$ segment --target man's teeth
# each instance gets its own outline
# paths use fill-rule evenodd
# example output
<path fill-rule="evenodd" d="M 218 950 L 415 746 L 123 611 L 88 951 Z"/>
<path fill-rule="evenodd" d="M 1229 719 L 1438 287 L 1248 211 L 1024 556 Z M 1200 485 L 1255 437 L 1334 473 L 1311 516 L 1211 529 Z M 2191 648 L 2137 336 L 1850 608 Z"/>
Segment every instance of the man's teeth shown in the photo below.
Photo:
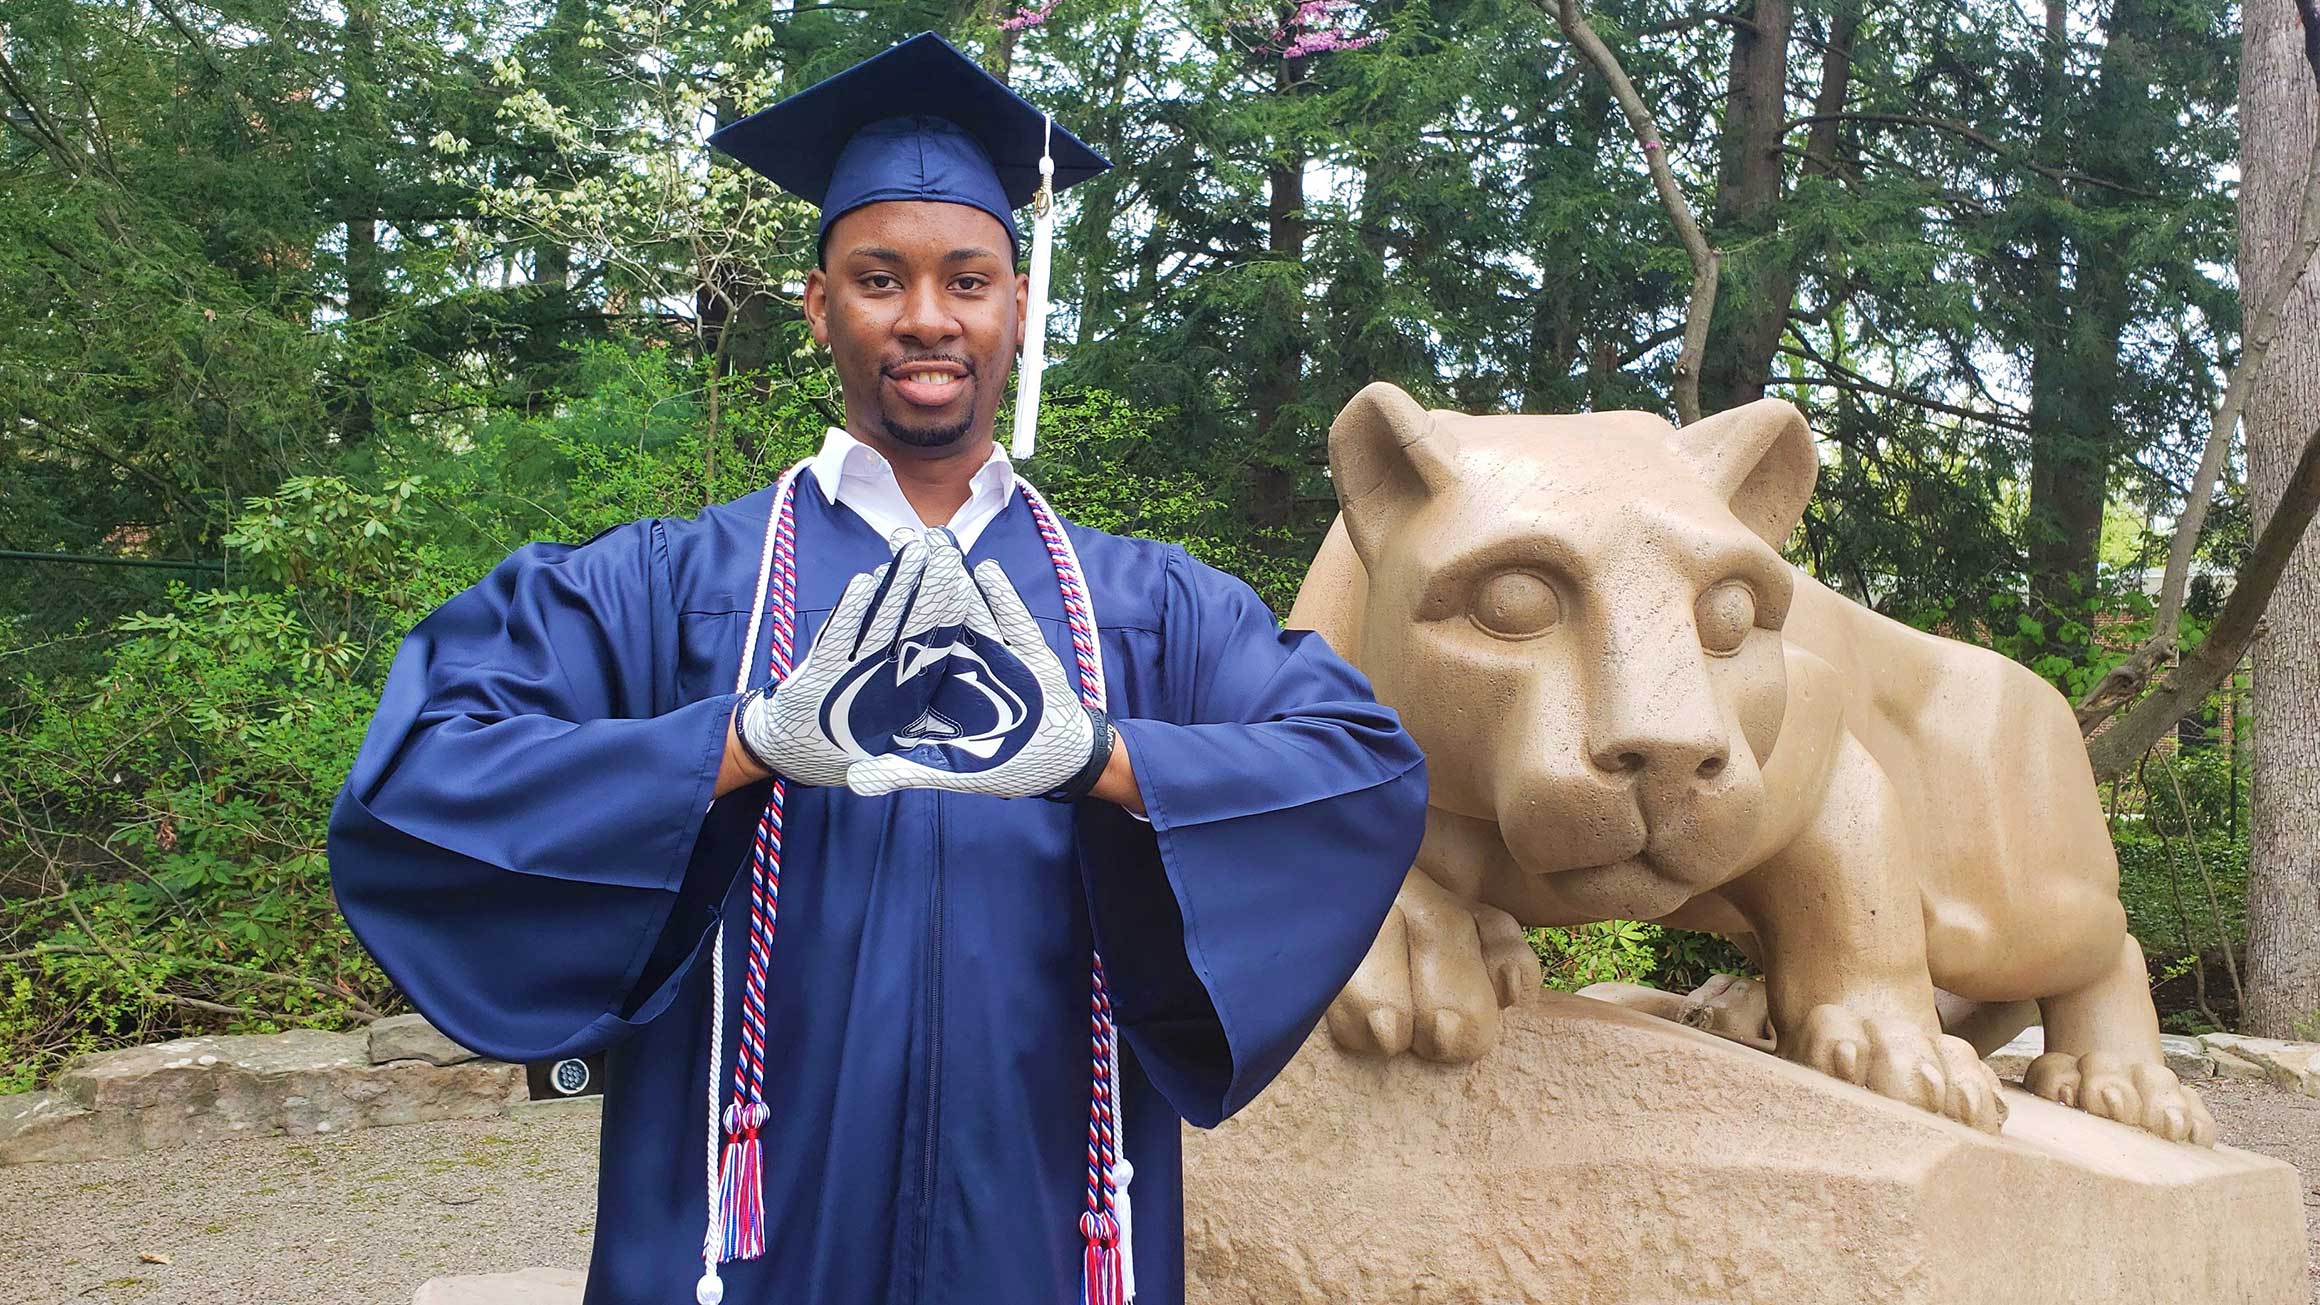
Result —
<path fill-rule="evenodd" d="M 954 374 L 943 372 L 915 372 L 905 374 L 905 379 L 924 384 L 945 385 L 960 379 Z"/>

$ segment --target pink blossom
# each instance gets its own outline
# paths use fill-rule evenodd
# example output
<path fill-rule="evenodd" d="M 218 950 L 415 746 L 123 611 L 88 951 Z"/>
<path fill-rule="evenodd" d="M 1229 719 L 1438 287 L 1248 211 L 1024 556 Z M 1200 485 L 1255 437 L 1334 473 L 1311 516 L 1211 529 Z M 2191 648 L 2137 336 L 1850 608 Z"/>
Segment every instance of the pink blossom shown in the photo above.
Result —
<path fill-rule="evenodd" d="M 1045 5 L 1021 5 L 1013 16 L 1001 21 L 998 25 L 1002 31 L 1018 31 L 1044 23 L 1052 12 L 1055 0 L 1051 0 Z"/>
<path fill-rule="evenodd" d="M 1360 49 L 1377 43 L 1381 38 L 1376 35 L 1351 37 L 1340 31 L 1323 31 L 1303 34 L 1282 51 L 1282 59 L 1293 59 L 1319 53 Z"/>
<path fill-rule="evenodd" d="M 1355 36 L 1349 28 L 1359 12 L 1359 0 L 1298 0 L 1284 22 L 1275 20 L 1276 11 L 1255 4 L 1240 10 L 1229 22 L 1265 34 L 1258 38 L 1278 57 L 1292 60 L 1322 53 L 1360 49 L 1381 42 L 1381 34 Z"/>

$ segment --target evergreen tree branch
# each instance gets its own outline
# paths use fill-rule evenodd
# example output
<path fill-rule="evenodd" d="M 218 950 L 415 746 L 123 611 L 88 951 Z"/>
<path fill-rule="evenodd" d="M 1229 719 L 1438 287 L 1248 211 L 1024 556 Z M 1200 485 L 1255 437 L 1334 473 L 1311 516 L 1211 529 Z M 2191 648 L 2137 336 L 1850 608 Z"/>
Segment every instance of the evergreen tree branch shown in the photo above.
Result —
<path fill-rule="evenodd" d="M 2056 182 L 2072 182 L 2109 190 L 2135 198 L 2166 201 L 2170 196 L 2133 187 L 2080 171 L 2043 164 L 2029 158 L 1969 124 L 1954 120 L 1925 115 L 1866 112 L 1811 113 L 1792 119 L 1784 127 L 1784 133 L 1801 126 L 1850 121 L 1902 126 L 1915 126 L 1946 132 L 1962 138 L 1992 154 L 2010 160 Z"/>
<path fill-rule="evenodd" d="M 1775 375 L 1764 378 L 1764 384 L 1822 385 L 1836 389 L 1888 398 L 1920 408 L 2024 433 L 2029 429 L 2027 420 L 2015 414 L 1973 409 L 1940 401 L 1896 387 L 1876 382 L 1822 355 L 1808 346 L 1798 342 L 1781 345 L 1779 351 L 1814 363 L 1832 373 L 1826 376 L 1789 378 Z"/>

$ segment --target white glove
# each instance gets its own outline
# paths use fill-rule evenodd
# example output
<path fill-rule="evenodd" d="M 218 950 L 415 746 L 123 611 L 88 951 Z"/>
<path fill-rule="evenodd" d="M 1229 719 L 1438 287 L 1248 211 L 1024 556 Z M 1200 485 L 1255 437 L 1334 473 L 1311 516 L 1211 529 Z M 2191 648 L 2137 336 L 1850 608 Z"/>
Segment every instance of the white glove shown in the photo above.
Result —
<path fill-rule="evenodd" d="M 918 604 L 941 622 L 920 638 L 900 640 L 912 661 L 911 675 L 942 674 L 922 719 L 892 736 L 892 750 L 850 766 L 845 781 L 857 793 L 873 797 L 911 786 L 1004 797 L 1050 796 L 1065 801 L 1084 795 L 1100 775 L 1114 743 L 1108 717 L 1083 705 L 1070 677 L 997 562 L 986 561 L 969 576 L 962 556 L 945 530 L 930 548 Z"/>
<path fill-rule="evenodd" d="M 919 701 L 907 701 L 890 692 L 878 692 L 887 678 L 877 672 L 892 664 L 894 650 L 906 627 L 912 624 L 930 550 L 914 531 L 889 563 L 853 579 L 805 656 L 783 680 L 751 691 L 736 714 L 738 739 L 760 765 L 791 783 L 832 787 L 845 782 L 849 765 L 888 750 L 885 734 L 922 716 L 935 685 L 928 682 Z M 867 690 L 872 700 L 854 709 Z"/>

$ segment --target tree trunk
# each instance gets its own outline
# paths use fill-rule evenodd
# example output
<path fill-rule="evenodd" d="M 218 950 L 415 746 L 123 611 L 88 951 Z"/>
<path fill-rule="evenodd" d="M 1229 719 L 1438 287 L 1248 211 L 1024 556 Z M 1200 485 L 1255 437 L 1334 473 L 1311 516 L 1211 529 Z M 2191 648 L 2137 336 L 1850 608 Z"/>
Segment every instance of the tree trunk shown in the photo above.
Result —
<path fill-rule="evenodd" d="M 774 288 L 764 281 L 761 271 L 745 262 L 712 256 L 695 291 L 696 313 L 700 326 L 699 348 L 712 362 L 712 370 L 717 377 L 763 372 L 772 359 L 777 323 L 795 313 L 777 314 Z M 719 126 L 736 121 L 748 111 L 728 99 L 719 99 L 715 105 Z M 771 382 L 762 374 L 754 382 L 754 392 L 762 399 L 770 394 Z M 755 450 L 744 440 L 743 454 L 750 455 Z"/>
<path fill-rule="evenodd" d="M 1079 261 L 1081 272 L 1076 309 L 1076 343 L 1084 347 L 1110 327 L 1113 261 L 1119 250 L 1112 232 L 1123 181 L 1116 173 L 1095 177 L 1075 194 L 1083 196 L 1073 231 L 1073 245 L 1084 252 Z M 1103 123 L 1117 131 L 1131 73 L 1135 68 L 1135 28 L 1122 32 L 1115 52 L 1109 80 L 1109 95 L 1103 104 Z"/>
<path fill-rule="evenodd" d="M 1534 301 L 1525 363 L 1522 411 L 1530 413 L 1576 412 L 1589 407 L 1596 391 L 1595 369 L 1580 367 L 1585 347 L 1581 298 L 1585 285 L 1582 276 L 1567 274 L 1561 269 L 1568 256 L 1560 248 L 1545 248 L 1531 254 L 1542 272 Z M 1598 152 L 1606 140 L 1624 129 L 1613 94 L 1603 76 L 1580 77 L 1572 96 L 1568 127 L 1572 134 L 1567 147 L 1575 152 Z M 1567 148 L 1551 137 L 1536 148 L 1546 152 Z"/>
<path fill-rule="evenodd" d="M 2317 1035 L 2310 1022 L 2320 1007 L 2320 535 L 2307 535 L 2291 559 L 2273 596 L 2265 633 L 2253 645 L 2253 730 L 2250 847 L 2247 1031 L 2261 1036 L 2309 1038 Z M 2276 290 L 2284 252 L 2294 238 L 2296 212 L 2319 113 L 2301 25 L 2289 0 L 2251 0 L 2245 9 L 2240 95 L 2243 129 L 2239 264 L 2243 303 L 2259 303 Z M 2278 505 L 2308 438 L 2320 421 L 2320 278 L 2307 276 L 2287 303 L 2274 350 L 2253 381 L 2245 416 L 2249 486 L 2259 530 Z"/>
<path fill-rule="evenodd" d="M 2032 368 L 2030 499 L 2025 530 L 2030 587 L 2048 649 L 2070 658 L 2082 656 L 2089 645 L 2110 462 L 2117 447 L 2121 340 L 2132 309 L 2126 261 L 2079 231 L 2066 231 L 2048 218 L 2039 223 L 2039 338 Z M 2059 4 L 2048 5 L 2045 101 L 2038 148 L 2044 162 L 2132 184 L 2146 161 L 2128 134 L 2149 91 L 2140 54 L 2148 21 L 2144 0 L 2117 0 L 2107 19 L 2085 139 L 2072 146 L 2061 130 L 2070 83 L 2064 63 L 2067 36 Z M 2079 207 L 2093 211 L 2118 201 L 2112 192 L 2086 186 L 2074 197 Z M 2065 621 L 2078 621 L 2080 629 L 2066 639 L 2060 628 Z M 2072 273 L 2067 291 L 2059 280 L 2066 257 Z"/>
<path fill-rule="evenodd" d="M 1730 247 L 1771 236 L 1777 226 L 1783 176 L 1781 145 L 1787 116 L 1786 91 L 1787 64 L 1794 13 L 1790 0 L 1756 0 L 1747 16 L 1754 25 L 1734 28 L 1716 200 L 1711 227 L 1718 243 Z M 1761 398 L 1766 369 L 1784 331 L 1795 279 L 1778 251 L 1764 249 L 1733 264 L 1737 293 L 1723 295 L 1701 378 L 1701 410 L 1711 414 Z"/>

